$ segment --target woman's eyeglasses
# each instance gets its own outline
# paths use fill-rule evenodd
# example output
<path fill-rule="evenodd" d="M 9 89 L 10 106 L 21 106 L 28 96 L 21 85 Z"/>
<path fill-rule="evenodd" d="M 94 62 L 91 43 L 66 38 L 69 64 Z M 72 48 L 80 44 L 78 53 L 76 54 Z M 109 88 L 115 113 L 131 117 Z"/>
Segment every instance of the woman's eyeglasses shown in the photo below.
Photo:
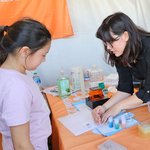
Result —
<path fill-rule="evenodd" d="M 103 42 L 104 46 L 108 47 L 113 48 L 113 44 L 114 42 L 119 40 L 121 36 L 120 34 L 118 37 L 117 35 L 116 39 L 115 37 L 113 41 L 107 42 Z"/>

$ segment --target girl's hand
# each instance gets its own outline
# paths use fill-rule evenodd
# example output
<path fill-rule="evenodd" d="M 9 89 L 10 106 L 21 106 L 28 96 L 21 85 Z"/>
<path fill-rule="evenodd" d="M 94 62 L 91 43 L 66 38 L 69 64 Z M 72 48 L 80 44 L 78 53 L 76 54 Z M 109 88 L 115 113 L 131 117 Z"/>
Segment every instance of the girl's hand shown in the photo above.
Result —
<path fill-rule="evenodd" d="M 103 113 L 106 111 L 104 107 L 102 106 L 97 106 L 94 110 L 93 108 L 92 114 L 95 122 L 98 124 L 102 123 L 102 122 L 101 118 Z"/>
<path fill-rule="evenodd" d="M 110 108 L 103 114 L 101 119 L 102 123 L 105 123 L 111 115 L 111 117 L 113 117 L 117 115 L 121 110 L 122 109 L 118 106 L 117 105 L 113 106 Z"/>

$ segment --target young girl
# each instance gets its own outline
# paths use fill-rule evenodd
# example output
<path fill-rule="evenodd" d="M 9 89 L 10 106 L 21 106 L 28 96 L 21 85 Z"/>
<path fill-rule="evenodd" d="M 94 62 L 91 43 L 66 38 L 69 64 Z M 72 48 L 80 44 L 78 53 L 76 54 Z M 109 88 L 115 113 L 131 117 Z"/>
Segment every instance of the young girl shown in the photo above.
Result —
<path fill-rule="evenodd" d="M 129 17 L 125 14 L 121 12 L 118 12 L 111 15 L 104 19 L 97 32 L 96 36 L 103 41 L 105 49 L 106 54 L 106 58 L 113 67 L 115 65 L 119 76 L 118 89 L 117 93 L 113 95 L 113 97 L 108 100 L 104 105 L 96 107 L 93 111 L 93 117 L 97 123 L 105 122 L 110 116 L 114 116 L 120 112 L 121 110 L 136 106 L 148 101 L 150 101 L 150 43 L 150 33 L 143 30 L 137 27 Z M 135 95 L 133 92 L 133 77 L 142 81 L 143 81 L 143 84 L 139 90 Z"/>
<path fill-rule="evenodd" d="M 35 70 L 45 59 L 46 55 L 50 49 L 51 39 L 51 35 L 44 25 L 37 21 L 27 18 L 16 22 L 10 26 L 5 26 L 0 28 L 0 131 L 2 134 L 2 140 L 3 150 L 48 150 L 47 140 L 51 133 L 51 127 L 50 120 L 49 116 L 50 112 L 42 95 L 38 87 L 34 81 L 30 77 L 26 75 L 26 70 Z"/>

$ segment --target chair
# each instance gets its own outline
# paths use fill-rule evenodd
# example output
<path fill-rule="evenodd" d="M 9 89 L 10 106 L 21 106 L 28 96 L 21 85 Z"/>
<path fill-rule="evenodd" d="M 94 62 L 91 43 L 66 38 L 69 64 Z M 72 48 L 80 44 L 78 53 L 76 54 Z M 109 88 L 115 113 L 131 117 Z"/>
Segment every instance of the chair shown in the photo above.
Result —
<path fill-rule="evenodd" d="M 0 133 L 0 150 L 4 150 L 2 148 L 2 135 Z"/>

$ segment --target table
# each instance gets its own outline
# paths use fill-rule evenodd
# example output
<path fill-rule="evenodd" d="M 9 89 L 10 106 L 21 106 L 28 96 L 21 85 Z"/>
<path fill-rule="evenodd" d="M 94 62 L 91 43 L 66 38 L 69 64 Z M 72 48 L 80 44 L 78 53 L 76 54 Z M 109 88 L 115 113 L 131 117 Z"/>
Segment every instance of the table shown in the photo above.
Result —
<path fill-rule="evenodd" d="M 127 129 L 121 131 L 111 136 L 107 137 L 106 137 L 92 133 L 92 131 L 87 132 L 79 136 L 75 136 L 58 121 L 58 118 L 67 115 L 67 111 L 65 106 L 62 100 L 58 97 L 53 96 L 49 94 L 46 94 L 47 100 L 49 105 L 51 109 L 52 117 L 52 142 L 53 150 L 96 150 L 98 145 L 109 139 L 110 139 L 125 146 L 126 147 L 130 150 L 150 150 L 150 137 L 146 138 L 140 137 L 138 133 L 138 130 L 137 125 Z M 135 114 L 135 118 L 139 121 L 144 121 L 150 119 L 150 114 L 147 109 L 147 106 L 142 106 L 142 107 L 130 110 L 130 112 L 131 112 Z"/>

